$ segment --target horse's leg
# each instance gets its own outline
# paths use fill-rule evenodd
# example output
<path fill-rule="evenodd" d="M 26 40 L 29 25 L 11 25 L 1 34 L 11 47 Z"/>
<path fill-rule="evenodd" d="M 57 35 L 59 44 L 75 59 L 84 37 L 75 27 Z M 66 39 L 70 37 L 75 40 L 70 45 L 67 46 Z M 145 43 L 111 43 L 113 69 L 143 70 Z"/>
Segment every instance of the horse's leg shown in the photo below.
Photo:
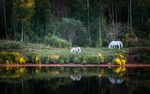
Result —
<path fill-rule="evenodd" d="M 118 43 L 119 48 L 120 50 L 120 45 Z"/>

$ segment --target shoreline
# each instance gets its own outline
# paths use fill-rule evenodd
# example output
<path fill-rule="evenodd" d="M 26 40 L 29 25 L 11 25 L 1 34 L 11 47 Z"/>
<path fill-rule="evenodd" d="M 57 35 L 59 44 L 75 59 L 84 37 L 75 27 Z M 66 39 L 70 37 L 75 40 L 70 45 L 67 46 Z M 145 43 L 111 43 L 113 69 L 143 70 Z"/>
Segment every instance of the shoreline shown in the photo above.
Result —
<path fill-rule="evenodd" d="M 150 64 L 129 64 L 119 65 L 115 65 L 101 64 L 84 64 L 86 65 L 78 64 L 0 64 L 0 67 L 150 67 Z"/>

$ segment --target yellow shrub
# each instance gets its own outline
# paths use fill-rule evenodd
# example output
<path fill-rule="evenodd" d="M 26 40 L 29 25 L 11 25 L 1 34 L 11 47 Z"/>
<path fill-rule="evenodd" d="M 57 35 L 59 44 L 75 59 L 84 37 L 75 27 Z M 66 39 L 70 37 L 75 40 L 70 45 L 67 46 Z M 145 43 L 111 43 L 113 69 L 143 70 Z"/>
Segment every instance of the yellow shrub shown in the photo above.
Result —
<path fill-rule="evenodd" d="M 39 59 L 39 57 L 36 57 L 36 61 L 40 60 Z"/>
<path fill-rule="evenodd" d="M 25 59 L 22 57 L 20 57 L 20 63 L 25 63 Z"/>
<path fill-rule="evenodd" d="M 118 58 L 115 59 L 116 63 L 121 65 L 122 63 L 120 59 Z"/>
<path fill-rule="evenodd" d="M 127 60 L 121 60 L 122 64 L 126 64 Z"/>

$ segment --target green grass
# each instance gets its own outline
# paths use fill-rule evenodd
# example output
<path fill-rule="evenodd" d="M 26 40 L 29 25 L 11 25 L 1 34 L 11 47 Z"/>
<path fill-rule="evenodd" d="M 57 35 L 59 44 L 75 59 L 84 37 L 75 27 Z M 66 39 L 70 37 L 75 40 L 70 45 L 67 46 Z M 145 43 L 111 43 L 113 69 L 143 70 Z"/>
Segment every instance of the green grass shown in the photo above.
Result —
<path fill-rule="evenodd" d="M 11 62 L 10 54 L 14 52 L 19 53 L 20 57 L 22 57 L 25 59 L 26 63 L 30 63 L 45 64 L 49 64 L 53 63 L 58 64 L 77 63 L 82 64 L 92 63 L 97 64 L 108 64 L 106 63 L 113 64 L 125 64 L 127 61 L 127 57 L 129 52 L 133 51 L 134 52 L 138 52 L 140 48 L 142 52 L 143 51 L 149 51 L 149 49 L 148 47 L 144 47 L 124 48 L 120 50 L 118 49 L 99 48 L 85 47 L 81 47 L 81 53 L 71 53 L 70 50 L 73 47 L 65 48 L 56 48 L 49 46 L 47 46 L 43 44 L 35 44 L 27 43 L 29 44 L 21 43 L 19 42 L 21 46 L 20 48 L 16 49 L 11 49 L 13 48 L 7 49 L 0 49 L 0 53 L 5 52 L 6 52 L 4 56 L 2 55 L 4 54 L 0 54 L 0 62 L 3 63 L 7 63 Z M 5 41 L 6 43 L 8 42 L 6 41 Z M 12 62 L 15 63 L 15 61 Z M 17 41 L 16 43 L 18 43 Z M 2 46 L 2 43 L 1 44 Z M 2 62 L 3 61 L 5 62 Z"/>

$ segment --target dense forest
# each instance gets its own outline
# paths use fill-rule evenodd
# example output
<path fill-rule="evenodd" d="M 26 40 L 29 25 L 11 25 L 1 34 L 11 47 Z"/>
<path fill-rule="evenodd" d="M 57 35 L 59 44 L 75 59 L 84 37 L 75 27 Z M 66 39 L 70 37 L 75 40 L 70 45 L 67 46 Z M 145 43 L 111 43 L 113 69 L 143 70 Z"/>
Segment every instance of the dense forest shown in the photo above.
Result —
<path fill-rule="evenodd" d="M 123 42 L 127 47 L 140 45 L 149 46 L 150 44 L 149 40 L 150 38 L 150 0 L 0 0 L 0 39 L 5 39 L 19 41 L 27 43 L 44 43 L 48 45 L 54 45 L 61 43 L 58 47 L 63 47 L 68 45 L 79 46 L 88 46 L 95 47 L 108 46 L 109 42 L 113 40 L 119 40 Z"/>

